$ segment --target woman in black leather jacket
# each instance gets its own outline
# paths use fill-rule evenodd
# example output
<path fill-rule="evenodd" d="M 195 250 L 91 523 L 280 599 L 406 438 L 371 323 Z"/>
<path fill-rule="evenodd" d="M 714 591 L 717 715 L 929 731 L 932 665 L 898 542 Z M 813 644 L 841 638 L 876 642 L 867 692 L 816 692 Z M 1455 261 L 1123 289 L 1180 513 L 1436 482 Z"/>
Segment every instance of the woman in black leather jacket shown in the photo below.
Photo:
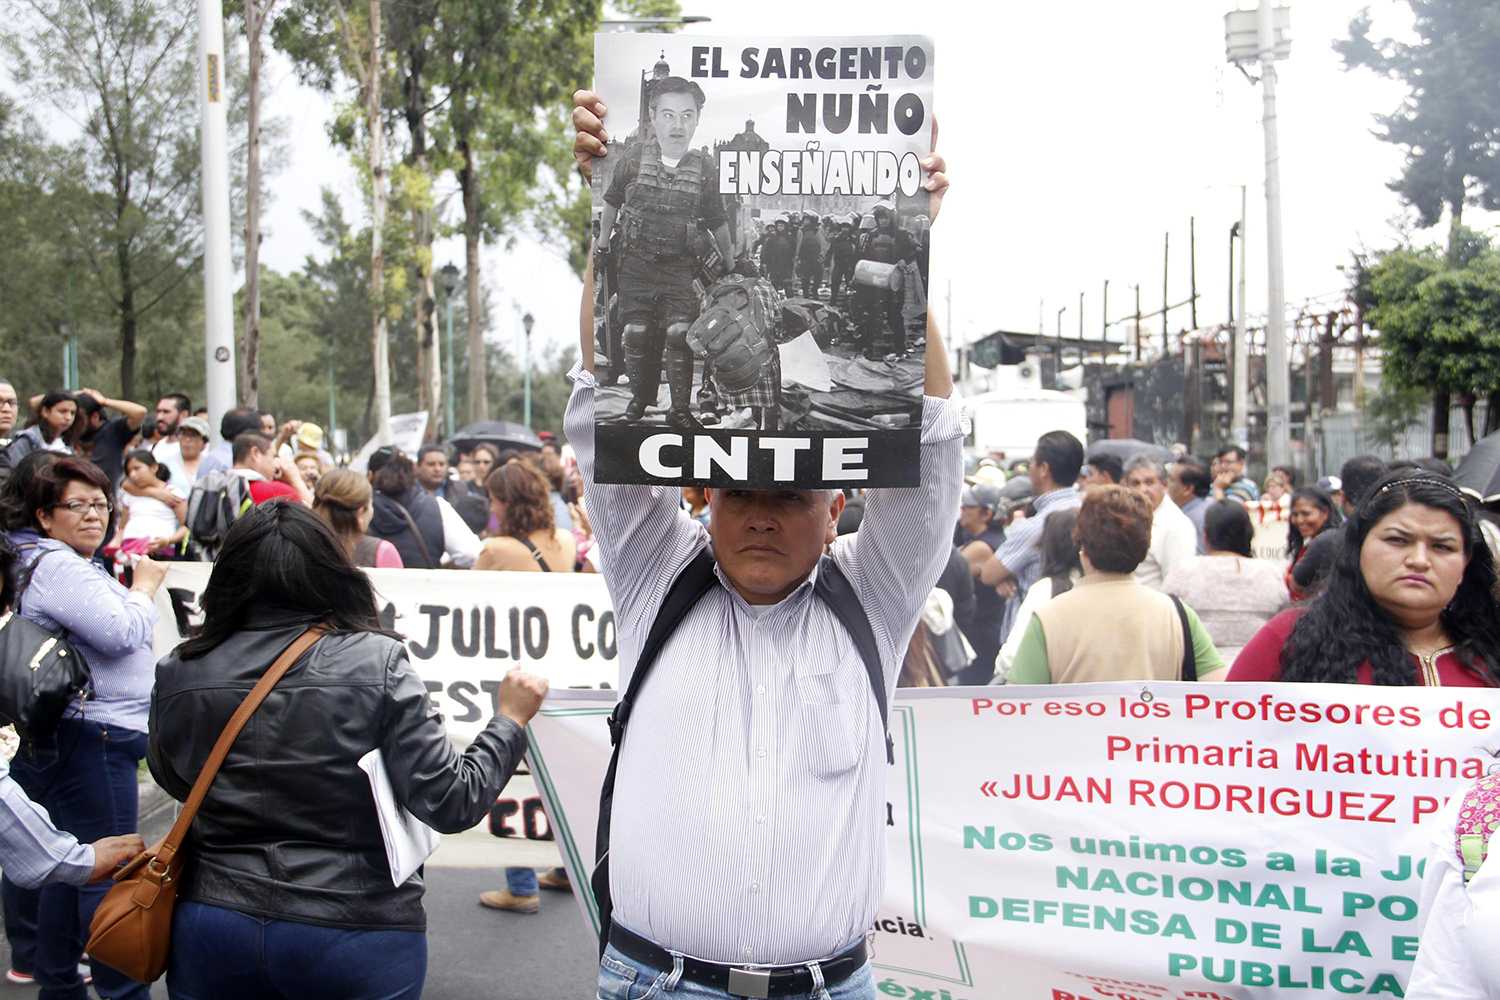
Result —
<path fill-rule="evenodd" d="M 167 984 L 173 1000 L 318 997 L 322 1000 L 420 997 L 427 964 L 421 872 L 393 886 L 368 778 L 355 762 L 379 747 L 397 799 L 414 816 L 441 832 L 459 832 L 482 821 L 526 749 L 524 726 L 541 704 L 547 681 L 514 669 L 502 682 L 495 718 L 462 754 L 454 749 L 400 638 L 381 626 L 372 589 L 323 520 L 301 504 L 273 500 L 246 514 L 232 527 L 201 600 L 205 623 L 159 664 L 151 703 L 148 760 L 155 779 L 178 800 L 184 799 L 228 719 L 273 660 L 311 625 L 323 622 L 334 627 L 296 662 L 249 720 L 209 789 L 184 845 L 191 860 L 179 891 Z"/>

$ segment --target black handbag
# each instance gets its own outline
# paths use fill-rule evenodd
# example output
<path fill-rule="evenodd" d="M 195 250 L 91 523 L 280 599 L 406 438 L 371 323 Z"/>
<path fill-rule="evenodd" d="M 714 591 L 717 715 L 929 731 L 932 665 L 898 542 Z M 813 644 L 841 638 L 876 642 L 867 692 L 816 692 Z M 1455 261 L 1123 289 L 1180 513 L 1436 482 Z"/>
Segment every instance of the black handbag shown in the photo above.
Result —
<path fill-rule="evenodd" d="M 51 736 L 69 705 L 76 697 L 87 697 L 92 689 L 91 672 L 82 657 L 70 643 L 12 610 L 7 610 L 0 618 L 0 716 L 12 723 L 23 738 L 34 740 Z"/>

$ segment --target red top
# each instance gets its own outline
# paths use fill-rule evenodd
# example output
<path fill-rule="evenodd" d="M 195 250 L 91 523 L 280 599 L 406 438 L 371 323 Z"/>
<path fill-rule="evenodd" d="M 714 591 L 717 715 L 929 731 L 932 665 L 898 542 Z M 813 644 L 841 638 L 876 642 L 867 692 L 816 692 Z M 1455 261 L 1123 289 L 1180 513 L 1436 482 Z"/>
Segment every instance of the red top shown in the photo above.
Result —
<path fill-rule="evenodd" d="M 285 497 L 300 501 L 298 493 L 290 486 L 284 483 L 261 479 L 248 482 L 249 492 L 253 502 L 257 506 L 272 499 Z"/>
<path fill-rule="evenodd" d="M 1273 617 L 1255 635 L 1239 654 L 1225 679 L 1229 681 L 1279 681 L 1281 670 L 1280 658 L 1282 650 L 1299 616 L 1305 611 L 1305 607 L 1294 607 Z M 1492 686 L 1487 679 L 1464 664 L 1455 653 L 1451 651 L 1438 656 L 1435 665 L 1441 686 L 1486 687 Z M 1358 667 L 1357 684 L 1373 684 L 1371 665 L 1367 662 Z M 1410 655 L 1415 685 L 1425 684 L 1418 658 Z"/>

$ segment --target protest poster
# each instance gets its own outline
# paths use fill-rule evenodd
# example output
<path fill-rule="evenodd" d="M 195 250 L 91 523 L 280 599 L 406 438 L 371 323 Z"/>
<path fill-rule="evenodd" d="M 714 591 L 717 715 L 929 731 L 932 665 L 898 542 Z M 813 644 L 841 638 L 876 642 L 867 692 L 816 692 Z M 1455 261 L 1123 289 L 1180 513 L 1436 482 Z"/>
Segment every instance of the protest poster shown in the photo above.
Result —
<path fill-rule="evenodd" d="M 1283 1000 L 1336 995 L 1403 996 L 1417 946 L 1416 917 L 1431 817 L 1493 763 L 1500 696 L 1489 690 L 1317 685 L 1123 683 L 1110 684 L 898 690 L 889 726 L 896 746 L 887 799 L 888 862 L 885 902 L 870 931 L 880 996 L 957 1000 Z M 579 887 L 592 869 L 599 788 L 610 750 L 604 718 L 614 704 L 614 692 L 562 691 L 550 698 L 530 727 L 531 761 L 561 853 Z M 592 897 L 580 892 L 585 921 L 597 928 Z"/>
<path fill-rule="evenodd" d="M 913 36 L 814 38 L 607 34 L 596 36 L 595 89 L 607 106 L 608 153 L 593 163 L 597 448 L 597 482 L 810 489 L 918 485 L 931 207 L 920 160 L 931 150 L 934 51 L 931 39 Z"/>
<path fill-rule="evenodd" d="M 405 636 L 409 656 L 455 740 L 465 743 L 481 730 L 495 711 L 501 679 L 515 665 L 545 676 L 555 688 L 616 686 L 618 673 L 614 617 L 603 578 L 592 574 L 522 574 L 502 572 L 367 569 L 385 624 Z M 156 598 L 159 619 L 152 647 L 159 658 L 176 646 L 189 624 L 198 620 L 197 602 L 213 566 L 203 563 L 172 563 Z"/>

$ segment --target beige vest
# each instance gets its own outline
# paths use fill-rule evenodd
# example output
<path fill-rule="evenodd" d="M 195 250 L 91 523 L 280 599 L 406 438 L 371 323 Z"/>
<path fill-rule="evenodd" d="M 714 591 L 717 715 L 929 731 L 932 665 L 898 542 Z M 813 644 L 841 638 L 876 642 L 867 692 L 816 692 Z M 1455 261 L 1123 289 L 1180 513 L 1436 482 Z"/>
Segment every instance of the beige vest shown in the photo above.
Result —
<path fill-rule="evenodd" d="M 1182 628 L 1172 599 L 1135 581 L 1129 574 L 1095 572 L 1084 575 L 1068 592 L 1046 603 L 1035 612 L 1045 632 L 1050 675 L 1053 683 L 1076 683 L 1123 680 L 1179 680 L 1184 650 Z"/>

